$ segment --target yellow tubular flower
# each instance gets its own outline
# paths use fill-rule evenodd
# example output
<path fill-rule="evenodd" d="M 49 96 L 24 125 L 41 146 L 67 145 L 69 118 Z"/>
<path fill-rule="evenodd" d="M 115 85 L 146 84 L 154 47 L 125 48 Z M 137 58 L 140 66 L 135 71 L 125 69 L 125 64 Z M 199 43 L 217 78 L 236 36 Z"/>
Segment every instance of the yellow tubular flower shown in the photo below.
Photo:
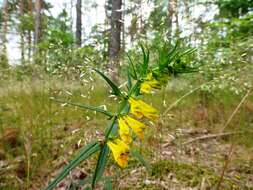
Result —
<path fill-rule="evenodd" d="M 124 117 L 120 117 L 118 120 L 119 128 L 119 134 L 121 138 L 125 143 L 130 144 L 132 141 L 132 139 L 130 135 L 130 131 L 129 127 L 126 122 L 123 118 Z"/>
<path fill-rule="evenodd" d="M 144 81 L 141 85 L 141 88 L 140 89 L 141 93 L 147 93 L 147 94 L 151 93 L 152 88 L 157 89 L 161 88 L 160 87 L 160 85 L 158 81 L 154 79 L 148 81 Z"/>
<path fill-rule="evenodd" d="M 115 160 L 120 167 L 125 168 L 128 162 L 129 158 L 129 146 L 119 139 L 116 139 L 112 141 L 108 141 L 107 144 L 112 152 Z"/>
<path fill-rule="evenodd" d="M 137 120 L 132 118 L 133 117 L 128 116 L 124 116 L 123 118 L 127 123 L 129 127 L 131 127 L 135 134 L 142 140 L 144 139 L 144 131 L 146 127 L 146 125 L 142 123 Z"/>
<path fill-rule="evenodd" d="M 151 72 L 147 74 L 146 79 L 147 80 L 152 80 L 153 76 L 152 78 L 152 72 Z"/>
<path fill-rule="evenodd" d="M 147 82 L 143 82 L 141 85 L 140 91 L 142 92 L 140 93 L 144 93 L 149 94 L 151 92 L 152 88 Z"/>
<path fill-rule="evenodd" d="M 162 87 L 161 86 L 159 82 L 158 80 L 157 82 L 157 80 L 153 78 L 152 73 L 149 73 L 146 78 L 144 82 L 141 84 L 141 88 L 140 89 L 141 93 L 151 93 L 152 88 L 158 89 Z"/>
<path fill-rule="evenodd" d="M 142 101 L 143 100 L 138 100 L 131 98 L 129 98 L 130 108 L 130 113 L 131 113 L 139 119 L 143 117 L 143 116 L 153 121 L 157 120 L 159 116 L 158 115 L 158 111 L 156 109 Z"/>

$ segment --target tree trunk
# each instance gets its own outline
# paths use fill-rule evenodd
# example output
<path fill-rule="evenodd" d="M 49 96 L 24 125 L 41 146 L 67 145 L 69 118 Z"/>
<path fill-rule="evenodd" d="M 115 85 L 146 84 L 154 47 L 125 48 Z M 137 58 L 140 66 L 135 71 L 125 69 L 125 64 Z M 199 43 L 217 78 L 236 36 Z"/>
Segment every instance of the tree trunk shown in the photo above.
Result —
<path fill-rule="evenodd" d="M 123 4 L 122 9 L 123 7 L 122 16 L 123 20 L 122 27 L 122 50 L 121 51 L 122 53 L 125 52 L 125 18 L 126 14 L 125 16 L 126 7 L 126 3 L 125 5 L 126 1 L 127 0 L 123 0 Z"/>
<path fill-rule="evenodd" d="M 41 14 L 42 6 L 42 0 L 36 0 L 35 5 L 35 13 L 36 11 L 35 15 L 36 13 L 35 18 L 35 38 L 34 36 L 35 41 L 35 45 L 36 45 L 41 41 L 42 33 L 42 18 Z"/>
<path fill-rule="evenodd" d="M 70 27 L 72 33 L 73 31 L 73 0 L 70 0 Z"/>
<path fill-rule="evenodd" d="M 185 15 L 188 22 L 189 21 L 190 17 L 190 11 L 189 0 L 184 0 L 185 11 Z M 189 24 L 190 23 L 188 23 L 188 24 Z"/>
<path fill-rule="evenodd" d="M 31 62 L 32 54 L 32 30 L 29 29 L 27 38 L 28 44 L 28 57 L 29 63 Z M 29 13 L 31 17 L 32 19 L 33 17 L 33 11 L 34 7 L 33 9 L 33 4 L 32 0 L 29 0 L 28 3 Z"/>
<path fill-rule="evenodd" d="M 7 42 L 8 23 L 8 0 L 4 0 L 3 3 L 3 9 L 2 7 L 3 13 L 2 12 L 3 20 L 3 26 L 2 31 L 0 31 L 2 34 L 1 33 L 2 46 L 0 50 L 0 61 L 1 65 L 0 65 L 1 67 L 5 67 L 8 66 L 7 48 L 6 46 Z"/>
<path fill-rule="evenodd" d="M 178 16 L 179 18 L 179 1 L 177 0 L 175 0 L 175 4 L 173 5 L 175 5 L 174 10 L 175 17 L 176 29 L 176 33 L 175 33 L 177 40 L 180 36 L 180 31 L 179 20 Z"/>
<path fill-rule="evenodd" d="M 77 47 L 81 47 L 81 43 L 82 39 L 81 40 L 82 30 L 82 21 L 81 17 L 82 19 L 81 7 L 82 5 L 81 0 L 77 0 L 76 7 L 76 45 Z"/>
<path fill-rule="evenodd" d="M 19 4 L 20 14 L 20 25 L 21 23 L 20 32 L 20 37 L 21 41 L 20 45 L 21 51 L 21 63 L 24 64 L 25 64 L 25 56 L 24 41 L 24 31 L 22 26 L 23 22 L 22 24 L 22 19 L 24 15 L 24 0 L 20 0 Z"/>
<path fill-rule="evenodd" d="M 121 11 L 122 5 L 122 0 L 113 0 L 112 3 L 111 23 L 111 30 L 109 44 L 109 64 L 110 74 L 114 80 L 117 80 L 118 78 L 119 63 L 121 42 L 121 35 L 122 9 Z"/>
<path fill-rule="evenodd" d="M 143 8 L 142 4 L 143 4 L 142 0 L 140 0 L 139 3 L 140 17 L 140 29 L 139 27 L 140 33 L 140 38 L 141 36 L 142 38 L 145 33 L 145 26 L 144 25 L 145 21 L 144 23 L 143 12 Z"/>
<path fill-rule="evenodd" d="M 174 12 L 174 3 L 173 1 L 175 0 L 169 0 L 168 2 L 167 13 L 168 11 L 167 16 L 167 23 L 168 27 L 167 38 L 170 43 L 172 39 L 172 23 Z"/>
<path fill-rule="evenodd" d="M 41 57 L 40 53 L 41 55 L 40 47 L 39 49 L 38 45 L 41 41 L 42 37 L 42 15 L 41 13 L 43 0 L 36 0 L 35 3 L 35 27 L 34 44 L 34 63 L 41 64 L 42 60 Z"/>

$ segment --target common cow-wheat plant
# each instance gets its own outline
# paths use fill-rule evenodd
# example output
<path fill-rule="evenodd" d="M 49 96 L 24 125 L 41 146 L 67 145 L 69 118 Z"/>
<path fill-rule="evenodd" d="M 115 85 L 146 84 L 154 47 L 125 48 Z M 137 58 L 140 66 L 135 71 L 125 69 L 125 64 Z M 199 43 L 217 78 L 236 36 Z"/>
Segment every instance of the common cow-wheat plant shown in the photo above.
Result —
<path fill-rule="evenodd" d="M 82 108 L 98 112 L 104 114 L 110 121 L 110 125 L 105 130 L 103 140 L 95 140 L 83 147 L 77 155 L 73 159 L 48 186 L 45 190 L 50 190 L 57 186 L 58 183 L 66 177 L 69 173 L 73 169 L 86 159 L 99 152 L 96 167 L 91 182 L 91 189 L 94 189 L 96 182 L 101 178 L 106 167 L 107 161 L 111 152 L 115 161 L 119 167 L 124 168 L 127 166 L 133 141 L 137 138 L 143 141 L 144 137 L 144 132 L 147 127 L 147 120 L 149 121 L 156 122 L 159 118 L 159 112 L 158 110 L 142 100 L 143 95 L 160 89 L 167 83 L 169 76 L 184 73 L 195 72 L 197 68 L 186 63 L 181 59 L 186 55 L 192 53 L 195 49 L 180 49 L 178 42 L 176 45 L 169 49 L 166 43 L 162 49 L 159 49 L 157 58 L 153 64 L 149 64 L 150 60 L 150 55 L 149 50 L 141 45 L 142 54 L 143 56 L 142 63 L 136 64 L 134 63 L 129 55 L 129 65 L 127 71 L 127 89 L 122 90 L 102 72 L 96 69 L 93 70 L 100 75 L 108 84 L 111 88 L 114 95 L 118 97 L 120 106 L 117 112 L 113 113 L 99 107 L 68 102 L 60 100 L 54 99 L 54 101 L 62 102 Z"/>

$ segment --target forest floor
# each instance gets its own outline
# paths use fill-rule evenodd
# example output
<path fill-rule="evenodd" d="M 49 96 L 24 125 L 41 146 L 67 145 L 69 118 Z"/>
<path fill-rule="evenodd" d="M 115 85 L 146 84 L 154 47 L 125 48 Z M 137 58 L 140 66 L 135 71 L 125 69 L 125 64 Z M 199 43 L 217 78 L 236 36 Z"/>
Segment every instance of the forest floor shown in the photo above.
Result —
<path fill-rule="evenodd" d="M 112 178 L 113 184 L 113 189 L 173 189 L 177 190 L 188 189 L 216 189 L 220 181 L 220 189 L 253 189 L 253 98 L 251 94 L 227 127 L 225 131 L 220 131 L 244 95 L 238 96 L 222 91 L 208 95 L 197 92 L 184 99 L 181 103 L 172 109 L 158 122 L 150 126 L 146 133 L 144 142 L 136 142 L 145 160 L 141 163 L 136 159 L 131 157 L 128 167 L 123 170 L 119 169 L 111 158 L 105 173 L 105 178 L 97 185 L 97 189 L 104 189 L 102 185 Z M 114 100 L 108 97 L 106 87 L 101 87 L 83 86 L 77 83 L 62 81 L 54 81 L 38 84 L 33 82 L 14 83 L 0 87 L 0 189 L 9 190 L 29 189 L 34 190 L 41 189 L 46 186 L 51 179 L 56 176 L 80 148 L 94 138 L 99 138 L 107 120 L 100 115 L 50 101 L 51 96 L 76 102 L 94 105 L 109 105 L 106 109 L 113 109 Z M 95 158 L 91 158 L 78 167 L 63 181 L 59 185 L 57 189 L 78 189 L 78 185 L 87 182 L 94 169 Z M 146 100 L 152 102 L 153 106 L 159 108 L 162 114 L 170 105 L 187 91 L 186 89 L 173 91 L 169 88 L 165 91 L 159 93 L 155 96 L 146 96 Z M 224 178 L 220 179 L 224 170 Z M 87 96 L 87 88 L 90 93 Z"/>

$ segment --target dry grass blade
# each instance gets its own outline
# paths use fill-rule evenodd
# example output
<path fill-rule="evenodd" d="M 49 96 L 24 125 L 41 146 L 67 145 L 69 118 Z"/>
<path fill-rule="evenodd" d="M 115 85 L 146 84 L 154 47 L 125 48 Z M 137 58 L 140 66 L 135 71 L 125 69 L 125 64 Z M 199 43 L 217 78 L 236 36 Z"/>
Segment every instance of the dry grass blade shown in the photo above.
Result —
<path fill-rule="evenodd" d="M 239 109 L 245 101 L 246 99 L 249 95 L 251 91 L 249 89 L 242 99 L 233 112 L 230 116 L 229 118 L 222 129 L 221 132 L 225 130 L 225 128 L 229 125 L 236 113 L 237 113 Z"/>
<path fill-rule="evenodd" d="M 225 172 L 227 170 L 230 159 L 231 160 L 233 152 L 234 146 L 233 142 L 230 146 L 228 156 L 224 164 L 222 171 L 221 176 L 217 185 L 216 190 L 219 190 L 222 182 L 224 178 Z"/>
<path fill-rule="evenodd" d="M 183 143 L 182 145 L 185 145 L 190 144 L 195 142 L 204 140 L 209 139 L 223 137 L 227 136 L 241 134 L 246 132 L 228 132 L 226 133 L 211 134 L 207 135 L 201 136 L 190 140 Z"/>
<path fill-rule="evenodd" d="M 203 87 L 203 85 L 205 85 L 209 83 L 213 82 L 213 80 L 206 82 L 195 88 L 189 91 L 182 96 L 174 102 L 166 109 L 162 115 L 161 119 L 162 118 L 165 117 L 171 109 L 175 107 L 176 105 L 177 107 L 177 104 L 185 98 L 193 93 Z"/>

